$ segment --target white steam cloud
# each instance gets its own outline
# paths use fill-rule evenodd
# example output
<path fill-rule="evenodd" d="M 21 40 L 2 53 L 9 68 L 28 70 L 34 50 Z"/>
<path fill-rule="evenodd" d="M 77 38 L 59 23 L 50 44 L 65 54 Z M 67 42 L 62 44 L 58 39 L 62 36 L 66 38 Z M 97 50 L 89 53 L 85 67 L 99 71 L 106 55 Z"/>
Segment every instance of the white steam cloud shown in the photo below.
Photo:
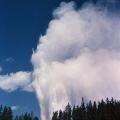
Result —
<path fill-rule="evenodd" d="M 42 113 L 42 120 L 49 120 L 52 112 L 59 109 L 63 109 L 68 102 L 72 104 L 79 104 L 80 100 L 82 96 L 88 99 L 94 100 L 109 97 L 113 97 L 117 99 L 119 98 L 120 88 L 120 48 L 119 50 L 120 44 L 120 18 L 116 17 L 111 17 L 110 13 L 105 10 L 99 8 L 92 5 L 86 6 L 79 10 L 76 10 L 73 2 L 67 3 L 69 4 L 62 3 L 58 9 L 54 11 L 53 16 L 54 14 L 54 19 L 50 21 L 50 23 L 45 35 L 40 38 L 40 42 L 35 52 L 32 56 L 32 62 L 34 67 L 33 76 L 33 85 L 35 89 L 40 105 Z"/>

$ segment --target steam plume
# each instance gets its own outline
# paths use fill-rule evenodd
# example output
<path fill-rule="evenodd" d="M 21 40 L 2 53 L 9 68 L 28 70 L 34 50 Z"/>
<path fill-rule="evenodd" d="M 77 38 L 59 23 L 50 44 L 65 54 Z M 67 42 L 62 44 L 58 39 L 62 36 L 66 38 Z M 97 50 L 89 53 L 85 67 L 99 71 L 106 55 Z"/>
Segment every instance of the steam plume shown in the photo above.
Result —
<path fill-rule="evenodd" d="M 118 17 L 111 16 L 109 12 L 103 9 L 99 9 L 99 8 L 92 5 L 88 5 L 83 7 L 83 8 L 76 11 L 74 1 L 69 3 L 61 3 L 60 7 L 55 10 L 53 14 L 54 18 L 50 21 L 49 26 L 47 30 L 45 35 L 40 37 L 40 42 L 35 52 L 32 56 L 32 62 L 34 67 L 33 76 L 34 82 L 33 80 L 33 85 L 35 89 L 40 105 L 42 113 L 42 120 L 49 120 L 52 112 L 59 109 L 63 109 L 68 102 L 72 104 L 79 104 L 80 100 L 82 96 L 88 99 L 96 100 L 101 98 L 110 97 L 119 98 L 120 88 L 120 52 L 119 48 L 120 44 L 120 18 Z"/>

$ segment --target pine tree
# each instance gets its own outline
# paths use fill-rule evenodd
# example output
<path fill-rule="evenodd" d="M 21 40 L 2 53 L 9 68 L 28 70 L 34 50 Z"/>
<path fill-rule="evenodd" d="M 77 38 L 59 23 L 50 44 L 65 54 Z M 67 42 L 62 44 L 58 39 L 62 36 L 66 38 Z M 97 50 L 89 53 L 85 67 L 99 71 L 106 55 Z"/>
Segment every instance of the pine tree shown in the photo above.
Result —
<path fill-rule="evenodd" d="M 58 111 L 54 112 L 53 111 L 53 115 L 52 120 L 58 120 Z"/>
<path fill-rule="evenodd" d="M 59 112 L 59 117 L 58 115 L 59 120 L 63 120 L 63 113 L 61 109 Z"/>
<path fill-rule="evenodd" d="M 110 101 L 107 97 L 106 101 L 103 100 L 103 98 L 100 102 L 96 103 L 95 101 L 93 102 L 89 101 L 86 105 L 83 98 L 80 106 L 73 106 L 73 107 L 72 109 L 69 103 L 65 108 L 65 110 L 61 111 L 60 109 L 59 114 L 58 116 L 58 112 L 54 113 L 54 118 L 53 116 L 54 120 L 120 120 L 120 101 L 117 101 L 112 98 Z"/>

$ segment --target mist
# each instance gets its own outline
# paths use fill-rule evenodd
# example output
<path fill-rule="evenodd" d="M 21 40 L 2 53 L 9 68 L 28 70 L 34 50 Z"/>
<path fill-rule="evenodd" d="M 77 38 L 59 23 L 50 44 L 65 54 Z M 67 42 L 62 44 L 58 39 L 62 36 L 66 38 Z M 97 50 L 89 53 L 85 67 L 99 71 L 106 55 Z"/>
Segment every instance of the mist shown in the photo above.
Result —
<path fill-rule="evenodd" d="M 42 35 L 39 40 L 39 43 L 36 50 L 34 52 L 31 60 L 34 67 L 34 70 L 32 74 L 33 80 L 32 84 L 36 92 L 40 107 L 41 108 L 42 120 L 50 120 L 53 111 L 60 109 L 64 109 L 68 102 L 72 105 L 76 104 L 80 104 L 81 100 L 81 97 L 83 97 L 87 100 L 97 100 L 108 97 L 113 97 L 117 99 L 119 98 L 120 88 L 120 48 L 119 50 L 120 42 L 120 18 L 114 15 L 104 8 L 96 6 L 92 4 L 85 4 L 81 9 L 76 9 L 76 6 L 74 2 L 65 3 L 63 2 L 53 13 L 53 18 L 50 22 L 45 35 Z"/>

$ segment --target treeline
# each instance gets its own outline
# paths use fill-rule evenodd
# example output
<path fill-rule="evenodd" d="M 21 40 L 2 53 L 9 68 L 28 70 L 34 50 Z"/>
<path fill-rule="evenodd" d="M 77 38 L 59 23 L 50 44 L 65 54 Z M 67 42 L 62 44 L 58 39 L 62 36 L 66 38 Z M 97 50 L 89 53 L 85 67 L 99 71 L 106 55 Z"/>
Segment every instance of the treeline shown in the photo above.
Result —
<path fill-rule="evenodd" d="M 37 116 L 33 116 L 33 114 L 31 113 L 27 113 L 27 112 L 21 115 L 14 116 L 13 113 L 12 109 L 11 108 L 11 107 L 4 106 L 4 108 L 1 104 L 0 109 L 0 120 L 39 120 Z"/>
<path fill-rule="evenodd" d="M 86 103 L 85 103 L 83 98 L 82 97 L 82 101 L 80 106 L 73 106 L 72 108 L 70 104 L 68 104 L 65 108 L 65 110 L 61 111 L 63 110 L 56 111 L 53 113 L 52 120 L 120 120 L 120 101 L 117 101 L 113 99 L 113 98 L 109 100 L 108 97 L 105 101 L 103 100 L 102 100 L 98 102 L 93 101 L 95 102 L 88 101 L 90 102 Z"/>

